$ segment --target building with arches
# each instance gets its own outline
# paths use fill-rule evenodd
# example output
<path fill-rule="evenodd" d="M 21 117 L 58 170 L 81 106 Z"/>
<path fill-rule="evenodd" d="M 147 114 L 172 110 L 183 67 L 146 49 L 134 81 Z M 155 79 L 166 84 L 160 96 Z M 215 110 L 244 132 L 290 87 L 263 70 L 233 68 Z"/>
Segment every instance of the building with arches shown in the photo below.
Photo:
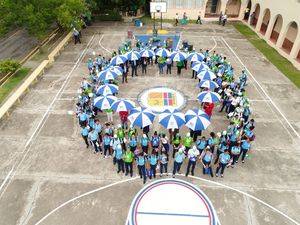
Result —
<path fill-rule="evenodd" d="M 276 49 L 279 53 L 288 59 L 298 68 L 300 68 L 300 33 L 299 29 L 300 23 L 300 0 L 287 0 L 283 1 L 277 0 L 164 0 L 167 4 L 167 13 L 163 14 L 163 18 L 174 19 L 177 12 L 180 18 L 185 11 L 189 19 L 196 20 L 199 14 L 206 20 L 216 20 L 221 12 L 226 12 L 230 20 L 241 20 L 253 30 L 270 45 Z"/>

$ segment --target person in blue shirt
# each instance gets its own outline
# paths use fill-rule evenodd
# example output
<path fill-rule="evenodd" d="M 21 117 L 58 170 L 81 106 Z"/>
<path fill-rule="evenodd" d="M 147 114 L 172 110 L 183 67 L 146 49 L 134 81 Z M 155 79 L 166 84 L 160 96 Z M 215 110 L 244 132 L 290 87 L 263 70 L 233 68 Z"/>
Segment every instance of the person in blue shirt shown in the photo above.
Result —
<path fill-rule="evenodd" d="M 135 151 L 137 147 L 137 141 L 138 143 L 137 139 L 134 134 L 129 138 L 129 146 L 131 151 L 134 152 L 135 152 Z"/>
<path fill-rule="evenodd" d="M 143 178 L 143 182 L 145 185 L 146 181 L 146 170 L 145 165 L 146 161 L 145 154 L 144 152 L 141 152 L 138 156 L 136 160 L 137 162 L 138 171 L 141 179 L 142 178 Z"/>
<path fill-rule="evenodd" d="M 238 141 L 236 145 L 234 145 L 231 149 L 231 154 L 232 158 L 231 161 L 232 159 L 231 167 L 233 168 L 235 163 L 238 163 L 238 160 L 240 156 L 241 152 L 240 141 Z"/>
<path fill-rule="evenodd" d="M 99 142 L 102 143 L 102 125 L 101 125 L 99 120 L 97 118 L 95 121 L 94 128 L 98 133 L 99 138 Z"/>
<path fill-rule="evenodd" d="M 224 141 L 220 142 L 220 143 L 217 150 L 216 158 L 214 164 L 217 164 L 218 163 L 220 154 L 224 153 L 226 151 L 224 150 L 229 150 L 229 144 L 228 146 L 227 141 Z"/>
<path fill-rule="evenodd" d="M 241 149 L 242 159 L 242 163 L 246 162 L 244 161 L 248 151 L 249 151 L 251 146 L 250 141 L 250 139 L 246 138 L 242 140 L 241 143 Z"/>
<path fill-rule="evenodd" d="M 208 145 L 202 153 L 200 157 L 203 167 L 203 174 L 205 174 L 210 173 L 211 177 L 213 177 L 212 164 L 213 157 L 213 153 L 211 152 L 210 145 L 209 147 Z"/>
<path fill-rule="evenodd" d="M 158 152 L 158 150 L 160 142 L 160 138 L 157 133 L 157 131 L 155 131 L 153 136 L 152 137 L 151 142 L 152 150 L 156 150 L 154 151 Z"/>
<path fill-rule="evenodd" d="M 89 131 L 89 127 L 85 126 L 87 127 L 82 128 L 81 133 L 83 139 L 84 139 L 86 146 L 87 149 L 89 147 L 88 138 Z"/>
<path fill-rule="evenodd" d="M 114 152 L 114 154 L 115 156 L 118 169 L 117 172 L 118 174 L 121 170 L 124 174 L 125 170 L 124 167 L 123 154 L 123 150 L 121 144 L 118 144 L 116 147 L 116 148 Z"/>
<path fill-rule="evenodd" d="M 83 127 L 87 126 L 88 120 L 88 115 L 87 114 L 83 112 L 79 112 L 78 116 L 79 120 L 79 123 L 81 127 Z"/>
<path fill-rule="evenodd" d="M 158 158 L 160 167 L 160 176 L 161 178 L 163 173 L 165 173 L 168 177 L 168 157 L 165 150 L 162 150 L 161 153 Z"/>
<path fill-rule="evenodd" d="M 200 156 L 207 145 L 207 142 L 205 136 L 201 136 L 203 137 L 197 141 L 196 143 L 197 149 L 199 150 Z"/>
<path fill-rule="evenodd" d="M 141 138 L 140 139 L 140 144 L 144 153 L 148 154 L 149 139 L 146 134 L 143 134 Z"/>
<path fill-rule="evenodd" d="M 219 159 L 219 164 L 216 170 L 216 176 L 218 177 L 220 175 L 219 172 L 221 172 L 221 178 L 222 176 L 223 178 L 224 171 L 226 167 L 229 163 L 230 161 L 230 157 L 229 152 L 227 149 L 223 152 L 225 153 L 220 154 Z"/>
<path fill-rule="evenodd" d="M 111 145 L 110 147 L 111 141 L 111 136 L 107 133 L 106 132 L 103 138 L 104 155 L 105 159 L 107 156 L 107 152 L 109 156 L 110 154 L 111 156 Z"/>
<path fill-rule="evenodd" d="M 96 151 L 93 153 L 98 153 L 99 151 L 102 152 L 102 150 L 99 144 L 98 140 L 99 136 L 98 138 L 98 133 L 97 131 L 92 129 L 89 133 L 88 136 L 91 142 L 92 143 L 95 150 Z"/>
<path fill-rule="evenodd" d="M 180 173 L 180 169 L 183 162 L 185 158 L 185 153 L 184 155 L 185 148 L 183 145 L 181 148 L 180 147 L 177 153 L 176 151 L 175 155 L 173 169 L 173 176 L 174 178 L 176 173 Z"/>
<path fill-rule="evenodd" d="M 152 151 L 152 152 L 149 158 L 148 158 L 150 166 L 150 174 L 149 178 L 152 179 L 152 174 L 155 179 L 156 177 L 156 170 L 158 159 L 158 158 L 155 151 Z"/>

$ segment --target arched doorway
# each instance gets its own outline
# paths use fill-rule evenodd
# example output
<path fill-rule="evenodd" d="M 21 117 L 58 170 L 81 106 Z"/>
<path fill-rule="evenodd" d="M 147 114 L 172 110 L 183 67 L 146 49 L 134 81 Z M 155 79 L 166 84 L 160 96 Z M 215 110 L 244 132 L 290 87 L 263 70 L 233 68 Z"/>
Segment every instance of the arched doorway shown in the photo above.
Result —
<path fill-rule="evenodd" d="M 298 26 L 296 22 L 294 21 L 288 25 L 288 26 L 284 41 L 282 45 L 282 49 L 287 53 L 289 54 L 290 53 L 292 48 L 293 48 L 294 43 L 298 33 Z"/>
<path fill-rule="evenodd" d="M 225 11 L 228 17 L 238 17 L 240 12 L 241 4 L 241 0 L 228 0 L 226 7 L 226 10 Z"/>
<path fill-rule="evenodd" d="M 252 1 L 250 0 L 249 0 L 246 8 L 244 14 L 245 12 L 243 20 L 244 19 L 246 21 L 248 21 L 249 17 L 250 17 L 250 13 L 252 5 Z"/>
<path fill-rule="evenodd" d="M 276 18 L 271 34 L 270 39 L 274 44 L 276 44 L 280 33 L 282 28 L 283 20 L 282 16 L 281 15 L 277 15 Z"/>
<path fill-rule="evenodd" d="M 258 3 L 255 7 L 255 8 L 254 12 L 250 15 L 250 25 L 254 27 L 255 28 L 259 17 L 260 11 L 260 6 Z"/>
<path fill-rule="evenodd" d="M 221 0 L 208 0 L 206 4 L 205 17 L 218 17 L 220 13 L 221 7 Z"/>
<path fill-rule="evenodd" d="M 268 9 L 266 9 L 264 14 L 263 19 L 261 26 L 260 31 L 264 36 L 265 34 L 269 24 L 270 18 L 270 10 Z"/>

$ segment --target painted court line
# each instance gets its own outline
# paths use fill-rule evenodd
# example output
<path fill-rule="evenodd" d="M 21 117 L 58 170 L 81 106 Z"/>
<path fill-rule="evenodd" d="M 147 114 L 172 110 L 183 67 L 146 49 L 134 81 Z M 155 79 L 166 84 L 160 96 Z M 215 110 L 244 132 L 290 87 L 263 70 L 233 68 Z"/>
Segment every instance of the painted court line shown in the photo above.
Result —
<path fill-rule="evenodd" d="M 256 197 L 245 192 L 229 186 L 221 183 L 210 180 L 209 180 L 202 178 L 193 176 L 189 176 L 190 178 L 210 183 L 239 193 L 246 196 L 251 199 L 255 200 L 279 214 L 284 217 L 288 220 L 297 225 L 300 225 L 297 221 L 287 215 L 269 204 L 257 198 Z M 65 206 L 77 200 L 89 195 L 109 188 L 117 185 L 131 181 L 133 181 L 139 178 L 139 176 L 136 176 L 136 177 L 120 181 L 101 187 L 88 192 L 84 193 L 65 202 L 60 205 L 52 210 L 43 217 L 37 222 L 36 221 L 35 225 L 39 225 L 40 224 L 44 221 L 50 216 Z M 185 175 L 181 174 L 182 175 L 177 175 L 180 176 L 185 177 Z M 168 175 L 172 175 L 171 173 Z"/>
<path fill-rule="evenodd" d="M 104 33 L 99 40 L 99 46 L 106 51 L 111 54 L 112 54 L 112 52 L 103 46 L 101 43 L 104 37 Z"/>
<path fill-rule="evenodd" d="M 201 218 L 205 217 L 205 218 L 210 216 L 206 215 L 202 215 L 192 214 L 187 214 L 171 213 L 166 213 L 150 212 L 136 212 L 139 214 L 146 215 L 150 215 L 165 216 L 171 216 L 186 217 L 201 217 Z"/>
<path fill-rule="evenodd" d="M 291 124 L 284 114 L 281 111 L 271 98 L 264 89 L 261 85 L 255 78 L 253 75 L 242 61 L 240 58 L 231 47 L 223 37 L 221 37 L 221 38 L 230 51 L 231 51 L 238 60 L 240 63 L 245 69 L 251 77 L 260 88 L 261 90 L 267 98 L 271 103 L 273 106 L 279 113 L 285 121 L 286 123 L 291 129 L 298 138 L 300 138 L 300 136 L 299 134 Z"/>
<path fill-rule="evenodd" d="M 12 167 L 10 171 L 5 178 L 0 187 L 0 192 L 9 178 L 11 174 L 13 171 L 14 167 Z"/>
<path fill-rule="evenodd" d="M 95 35 L 93 35 L 91 39 L 89 41 L 87 45 L 80 55 L 75 64 L 71 70 L 67 75 L 66 78 L 61 87 L 57 93 L 41 119 L 33 133 L 28 140 L 25 145 L 24 152 L 23 150 L 24 155 L 21 157 L 20 161 L 17 160 L 14 164 L 11 170 L 11 171 L 7 177 L 9 180 L 6 186 L 3 190 L 0 195 L 0 199 L 2 197 L 16 173 L 16 172 L 30 151 L 30 147 L 32 143 L 33 138 L 34 139 L 46 122 L 49 116 L 49 114 L 53 106 L 60 95 L 63 91 L 71 75 L 77 67 L 79 63 L 87 52 L 87 50 L 94 39 Z"/>

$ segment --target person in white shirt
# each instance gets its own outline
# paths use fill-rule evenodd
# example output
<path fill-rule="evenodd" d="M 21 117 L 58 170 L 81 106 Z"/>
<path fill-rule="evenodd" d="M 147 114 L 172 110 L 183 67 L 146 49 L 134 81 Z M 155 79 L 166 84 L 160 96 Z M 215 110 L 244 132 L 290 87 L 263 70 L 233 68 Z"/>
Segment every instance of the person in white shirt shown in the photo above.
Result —
<path fill-rule="evenodd" d="M 186 173 L 185 175 L 188 176 L 190 171 L 190 167 L 191 169 L 191 173 L 193 177 L 194 175 L 194 170 L 196 165 L 197 157 L 198 157 L 200 153 L 196 146 L 193 146 L 188 152 L 188 159 L 189 159 L 187 168 Z"/>

